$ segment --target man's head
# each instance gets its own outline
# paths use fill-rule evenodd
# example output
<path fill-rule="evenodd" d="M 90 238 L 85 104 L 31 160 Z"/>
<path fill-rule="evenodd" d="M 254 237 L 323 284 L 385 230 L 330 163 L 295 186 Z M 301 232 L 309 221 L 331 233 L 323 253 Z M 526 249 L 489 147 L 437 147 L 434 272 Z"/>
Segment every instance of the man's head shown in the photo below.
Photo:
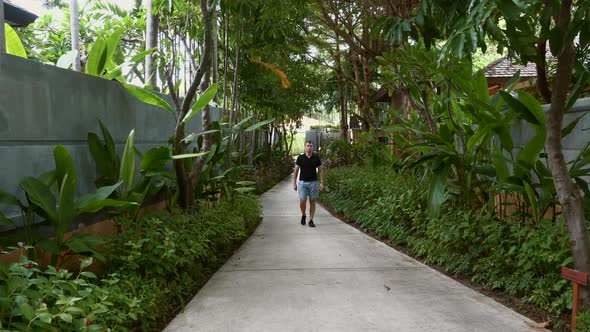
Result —
<path fill-rule="evenodd" d="M 306 141 L 305 144 L 305 151 L 306 153 L 310 153 L 313 152 L 313 147 L 314 149 L 313 142 L 311 141 Z"/>

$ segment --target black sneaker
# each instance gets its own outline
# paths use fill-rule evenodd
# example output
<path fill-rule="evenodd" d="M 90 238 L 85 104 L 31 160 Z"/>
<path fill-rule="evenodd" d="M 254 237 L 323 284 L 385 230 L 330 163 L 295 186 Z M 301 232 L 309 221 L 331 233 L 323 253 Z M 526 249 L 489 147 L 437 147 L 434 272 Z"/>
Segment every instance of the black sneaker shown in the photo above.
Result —
<path fill-rule="evenodd" d="M 309 223 L 309 227 L 315 227 L 315 225 L 312 219 L 311 221 L 310 219 Z"/>
<path fill-rule="evenodd" d="M 301 225 L 305 225 L 306 223 L 306 217 L 304 214 L 301 218 Z M 311 224 L 311 221 L 310 222 Z"/>

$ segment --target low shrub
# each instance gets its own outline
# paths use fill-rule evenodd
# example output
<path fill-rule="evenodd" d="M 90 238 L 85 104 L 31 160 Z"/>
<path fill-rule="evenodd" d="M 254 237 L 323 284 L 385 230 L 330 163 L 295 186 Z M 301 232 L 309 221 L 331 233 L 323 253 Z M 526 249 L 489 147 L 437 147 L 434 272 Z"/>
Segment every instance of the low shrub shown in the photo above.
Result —
<path fill-rule="evenodd" d="M 111 243 L 112 249 L 106 269 L 101 277 L 86 271 L 72 272 L 50 266 L 44 271 L 38 269 L 36 263 L 23 258 L 20 263 L 13 263 L 9 267 L 0 265 L 0 307 L 1 329 L 25 331 L 54 331 L 157 330 L 172 317 L 207 279 L 252 232 L 260 220 L 260 207 L 254 195 L 235 195 L 233 199 L 207 206 L 200 206 L 191 211 L 160 211 L 148 214 L 136 220 L 120 218 L 116 221 L 120 232 L 114 236 Z M 87 261 L 82 267 L 89 266 Z"/>
<path fill-rule="evenodd" d="M 328 187 L 321 200 L 335 212 L 344 215 L 364 229 L 372 232 L 394 244 L 406 246 L 411 253 L 422 258 L 427 264 L 435 264 L 452 273 L 459 273 L 490 289 L 501 289 L 510 294 L 522 297 L 547 311 L 558 314 L 568 309 L 571 303 L 571 288 L 560 275 L 560 267 L 572 264 L 565 222 L 545 219 L 538 222 L 504 219 L 499 219 L 485 207 L 475 210 L 466 211 L 454 208 L 452 201 L 447 202 L 440 217 L 433 219 L 428 216 L 426 205 L 428 190 L 424 181 L 418 181 L 418 175 L 411 173 L 398 173 L 390 168 L 349 167 L 345 168 L 328 169 L 325 176 Z"/>

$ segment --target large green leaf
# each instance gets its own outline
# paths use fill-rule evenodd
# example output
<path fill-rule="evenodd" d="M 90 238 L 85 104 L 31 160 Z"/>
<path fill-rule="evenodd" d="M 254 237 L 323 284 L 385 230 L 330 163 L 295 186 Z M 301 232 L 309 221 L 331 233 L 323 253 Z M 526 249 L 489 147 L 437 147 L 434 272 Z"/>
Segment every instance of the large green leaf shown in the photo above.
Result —
<path fill-rule="evenodd" d="M 56 238 L 58 241 L 62 239 L 64 234 L 67 229 L 69 225 L 76 215 L 75 204 L 75 183 L 73 179 L 70 179 L 69 174 L 66 174 L 63 179 L 60 189 L 59 194 L 59 198 L 58 221 L 56 227 Z"/>
<path fill-rule="evenodd" d="M 4 204 L 13 205 L 17 206 L 22 207 L 22 205 L 20 201 L 14 196 L 0 189 L 0 204 Z"/>
<path fill-rule="evenodd" d="M 562 132 L 561 134 L 562 138 L 567 136 L 568 135 L 574 130 L 578 123 L 582 118 L 588 114 L 586 111 L 585 113 L 575 119 L 571 122 L 564 128 L 563 127 Z"/>
<path fill-rule="evenodd" d="M 107 48 L 106 57 L 106 61 L 112 60 L 114 55 L 117 48 L 120 43 L 121 36 L 123 32 L 124 29 L 121 27 L 114 31 L 108 38 L 106 48 Z"/>
<path fill-rule="evenodd" d="M 118 175 L 118 171 L 115 166 L 112 162 L 108 151 L 99 138 L 95 133 L 88 133 L 88 138 L 87 140 L 90 152 L 96 164 L 97 169 L 100 174 L 110 179 L 114 179 L 116 181 Z"/>
<path fill-rule="evenodd" d="M 467 144 L 467 151 L 469 151 L 475 153 L 477 149 L 480 145 L 492 132 L 490 128 L 485 126 L 480 125 L 476 133 L 469 138 Z"/>
<path fill-rule="evenodd" d="M 496 134 L 497 134 L 501 144 L 507 151 L 511 151 L 514 147 L 512 136 L 510 132 L 509 128 L 508 128 L 504 126 L 499 126 L 494 128 L 493 129 Z"/>
<path fill-rule="evenodd" d="M 517 160 L 519 163 L 527 166 L 527 169 L 531 169 L 536 161 L 540 152 L 543 150 L 545 141 L 545 133 L 539 133 L 532 138 L 523 148 L 518 151 L 517 156 Z"/>
<path fill-rule="evenodd" d="M 102 200 L 98 200 L 90 202 L 79 209 L 78 212 L 83 213 L 94 213 L 100 210 L 105 207 L 121 207 L 134 206 L 138 203 L 128 201 L 124 201 L 111 199 L 104 199 Z"/>
<path fill-rule="evenodd" d="M 182 121 L 183 124 L 190 120 L 193 116 L 197 114 L 200 110 L 211 102 L 215 96 L 219 86 L 217 82 L 208 87 L 206 91 L 202 94 L 191 108 L 190 110 L 185 116 Z"/>
<path fill-rule="evenodd" d="M 518 92 L 519 99 L 522 103 L 530 112 L 541 126 L 545 126 L 546 120 L 546 115 L 539 101 L 530 94 L 522 90 Z"/>
<path fill-rule="evenodd" d="M 56 203 L 55 198 L 53 194 L 50 190 L 48 186 L 36 178 L 27 176 L 21 179 L 20 184 L 21 188 L 25 191 L 29 200 L 44 211 L 52 223 L 57 222 L 58 218 L 56 208 Z"/>
<path fill-rule="evenodd" d="M 10 219 L 5 216 L 1 211 L 0 213 L 0 225 L 9 226 L 14 225 L 14 222 Z"/>
<path fill-rule="evenodd" d="M 530 205 L 532 209 L 534 214 L 537 215 L 538 213 L 538 205 L 537 194 L 534 188 L 527 182 L 524 182 L 524 187 L 526 194 L 528 202 Z"/>
<path fill-rule="evenodd" d="M 490 100 L 488 89 L 488 85 L 487 80 L 483 71 L 484 70 L 479 70 L 476 74 L 475 84 L 475 88 L 476 94 L 479 100 L 486 101 L 484 102 L 489 103 L 489 98 Z"/>
<path fill-rule="evenodd" d="M 119 161 L 118 157 L 116 153 L 116 149 L 114 141 L 110 133 L 106 127 L 102 122 L 103 121 L 97 120 L 99 121 L 99 125 L 101 129 L 101 133 L 102 133 L 105 145 L 110 157 L 110 160 L 116 165 L 117 171 L 119 166 Z"/>
<path fill-rule="evenodd" d="M 62 186 L 66 173 L 69 178 L 70 183 L 75 187 L 77 180 L 77 175 L 74 161 L 68 151 L 65 147 L 61 145 L 57 145 L 54 149 L 54 156 L 56 169 L 56 174 L 59 186 Z"/>
<path fill-rule="evenodd" d="M 91 234 L 77 233 L 72 236 L 65 241 L 63 245 L 71 250 L 72 252 L 77 253 L 91 254 L 98 259 L 104 261 L 105 257 L 96 249 L 103 248 L 106 242 L 104 238 Z"/>
<path fill-rule="evenodd" d="M 516 3 L 512 0 L 496 0 L 497 4 L 497 8 L 504 14 L 504 16 L 512 20 L 520 20 L 521 8 L 519 7 L 519 3 Z"/>
<path fill-rule="evenodd" d="M 499 93 L 507 104 L 509 105 L 511 109 L 521 116 L 524 119 L 528 122 L 535 125 L 539 125 L 541 123 L 537 119 L 535 115 L 520 101 L 508 93 L 504 91 L 499 91 Z"/>
<path fill-rule="evenodd" d="M 565 112 L 568 112 L 573 106 L 578 99 L 580 94 L 585 90 L 588 84 L 588 82 L 590 74 L 586 71 L 582 71 L 582 72 L 571 93 L 568 98 L 568 100 L 565 108 Z"/>
<path fill-rule="evenodd" d="M 5 29 L 6 49 L 6 53 L 24 58 L 27 58 L 26 52 L 24 47 L 18 35 L 11 26 L 5 23 Z"/>
<path fill-rule="evenodd" d="M 155 172 L 164 171 L 166 165 L 171 159 L 171 150 L 167 147 L 160 147 L 156 148 L 153 148 L 147 151 L 143 157 L 141 161 L 140 170 L 141 173 L 150 172 Z"/>
<path fill-rule="evenodd" d="M 68 69 L 73 66 L 73 64 L 76 59 L 78 55 L 78 51 L 74 50 L 71 50 L 61 55 L 56 64 L 57 67 L 62 68 Z"/>
<path fill-rule="evenodd" d="M 495 168 L 496 176 L 499 181 L 504 181 L 508 178 L 510 174 L 507 165 L 506 159 L 500 148 L 495 145 L 492 149 L 492 162 Z"/>
<path fill-rule="evenodd" d="M 235 130 L 239 129 L 242 125 L 249 121 L 253 118 L 253 116 L 249 116 L 245 118 L 235 125 L 233 127 L 234 131 Z"/>
<path fill-rule="evenodd" d="M 154 93 L 144 88 L 138 87 L 127 83 L 123 83 L 123 85 L 129 93 L 141 101 L 148 104 L 163 108 L 169 111 L 174 114 L 174 110 L 170 104 L 160 97 Z"/>
<path fill-rule="evenodd" d="M 440 214 L 441 207 L 444 202 L 446 198 L 445 194 L 445 190 L 447 186 L 447 180 L 448 166 L 443 166 L 435 170 L 434 170 L 430 186 L 428 198 L 428 208 L 430 216 L 434 217 L 438 217 Z"/>
<path fill-rule="evenodd" d="M 274 119 L 271 119 L 259 122 L 249 127 L 244 131 L 246 132 L 250 132 L 255 130 L 261 127 L 273 122 L 276 119 L 272 118 Z"/>
<path fill-rule="evenodd" d="M 209 153 L 210 152 L 203 152 L 201 153 L 193 153 L 187 154 L 173 155 L 171 158 L 175 160 L 179 159 L 194 158 L 203 156 Z"/>
<path fill-rule="evenodd" d="M 216 144 L 212 144 L 210 148 L 210 150 L 204 164 L 209 164 L 215 156 L 217 151 L 218 145 Z"/>
<path fill-rule="evenodd" d="M 157 51 L 157 48 L 150 48 L 152 49 L 145 50 L 141 52 L 138 53 L 131 58 L 130 63 L 134 63 L 138 62 L 142 60 L 148 55 L 152 54 Z"/>
<path fill-rule="evenodd" d="M 134 177 L 135 171 L 135 165 L 134 142 L 134 130 L 131 130 L 127 138 L 123 154 L 122 159 L 119 178 L 122 180 L 126 191 L 128 191 L 132 188 L 133 184 Z"/>
<path fill-rule="evenodd" d="M 122 180 L 114 185 L 102 187 L 98 189 L 95 193 L 87 194 L 81 197 L 77 200 L 75 205 L 76 209 L 80 210 L 93 203 L 99 201 L 103 200 L 107 198 L 111 195 L 114 190 L 122 184 Z"/>
<path fill-rule="evenodd" d="M 98 37 L 95 42 L 88 55 L 85 72 L 90 75 L 97 76 L 101 76 L 104 70 L 107 58 L 107 46 L 106 42 L 102 37 Z"/>

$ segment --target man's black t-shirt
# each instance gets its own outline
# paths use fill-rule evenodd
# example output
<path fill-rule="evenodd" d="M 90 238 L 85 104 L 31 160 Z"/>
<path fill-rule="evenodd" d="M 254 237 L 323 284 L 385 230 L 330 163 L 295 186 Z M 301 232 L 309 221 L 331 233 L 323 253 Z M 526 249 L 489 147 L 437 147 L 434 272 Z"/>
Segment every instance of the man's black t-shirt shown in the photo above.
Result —
<path fill-rule="evenodd" d="M 305 153 L 298 156 L 296 160 L 296 164 L 300 167 L 299 181 L 317 181 L 317 175 L 316 168 L 321 165 L 321 161 L 318 155 L 314 153 L 309 159 Z"/>

